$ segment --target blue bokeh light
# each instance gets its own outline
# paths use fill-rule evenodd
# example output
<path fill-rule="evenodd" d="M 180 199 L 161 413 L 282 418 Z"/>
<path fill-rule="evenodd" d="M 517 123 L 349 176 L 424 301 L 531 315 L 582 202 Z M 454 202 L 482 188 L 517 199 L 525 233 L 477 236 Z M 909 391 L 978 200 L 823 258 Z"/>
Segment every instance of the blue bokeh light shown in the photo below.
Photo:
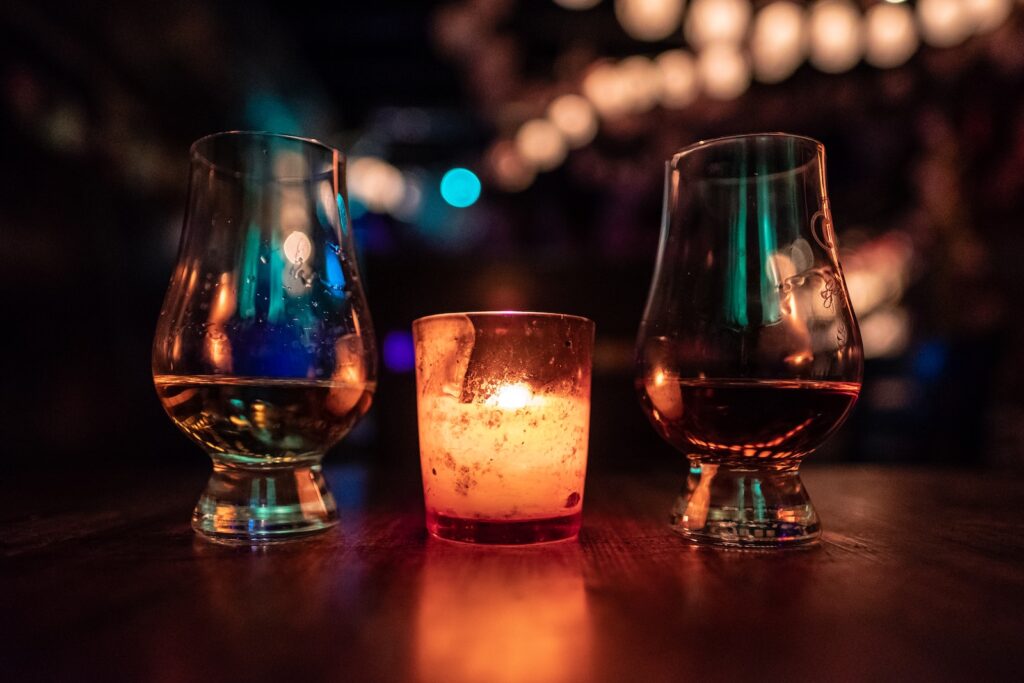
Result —
<path fill-rule="evenodd" d="M 932 340 L 924 343 L 918 348 L 912 360 L 913 370 L 918 377 L 924 380 L 936 380 L 942 375 L 947 365 L 948 357 L 948 349 L 945 343 L 939 340 Z"/>
<path fill-rule="evenodd" d="M 453 168 L 446 172 L 442 178 L 440 186 L 441 195 L 448 204 L 458 208 L 463 208 L 473 205 L 478 199 L 481 193 L 481 183 L 478 177 L 471 170 L 464 168 Z"/>
<path fill-rule="evenodd" d="M 413 340 L 411 334 L 406 331 L 397 330 L 386 333 L 383 342 L 383 358 L 385 367 L 391 372 L 396 373 L 410 372 L 415 366 L 415 358 Z"/>

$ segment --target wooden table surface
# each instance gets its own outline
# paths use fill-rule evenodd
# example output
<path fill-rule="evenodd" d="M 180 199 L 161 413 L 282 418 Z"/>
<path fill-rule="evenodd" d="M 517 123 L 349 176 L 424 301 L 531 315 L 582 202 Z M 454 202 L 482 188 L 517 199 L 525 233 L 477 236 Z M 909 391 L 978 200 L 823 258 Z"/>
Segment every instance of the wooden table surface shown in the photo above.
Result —
<path fill-rule="evenodd" d="M 202 474 L 154 474 L 124 488 L 89 485 L 66 492 L 63 502 L 33 507 L 30 501 L 56 497 L 47 478 L 10 485 L 0 524 L 0 605 L 3 634 L 0 658 L 4 680 L 281 681 L 313 680 L 516 681 L 847 680 L 1020 680 L 1024 654 L 1024 478 L 953 471 L 870 468 L 807 468 L 804 478 L 827 530 L 816 549 L 758 553 L 693 550 L 666 528 L 667 514 L 681 480 L 679 473 L 590 475 L 580 541 L 521 549 L 473 547 L 427 539 L 417 497 L 401 486 L 401 496 L 382 487 L 360 493 L 360 472 L 349 468 L 328 470 L 343 506 L 341 527 L 312 540 L 260 549 L 215 546 L 195 538 L 188 525 L 189 512 L 203 483 Z"/>

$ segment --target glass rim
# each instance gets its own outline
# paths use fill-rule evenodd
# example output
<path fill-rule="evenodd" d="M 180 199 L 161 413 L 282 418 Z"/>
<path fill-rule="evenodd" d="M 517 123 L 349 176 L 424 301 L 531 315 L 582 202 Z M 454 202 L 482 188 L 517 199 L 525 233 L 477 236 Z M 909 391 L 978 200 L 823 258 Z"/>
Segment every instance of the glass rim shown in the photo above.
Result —
<path fill-rule="evenodd" d="M 769 132 L 749 133 L 725 136 L 700 140 L 680 149 L 672 155 L 668 163 L 675 166 L 680 159 L 697 151 L 719 146 L 729 143 L 759 138 L 767 138 L 796 140 L 811 144 L 819 152 L 824 152 L 824 145 L 821 141 L 809 136 L 778 131 Z M 785 172 L 798 170 L 812 161 L 812 159 Z"/>
<path fill-rule="evenodd" d="M 594 321 L 583 316 L 560 313 L 532 311 L 515 311 L 511 310 L 497 311 L 477 311 L 455 312 L 433 314 L 417 318 L 412 321 L 413 325 L 438 319 L 473 316 L 491 318 L 524 317 L 532 317 L 551 320 L 558 319 L 564 319 L 581 323 L 595 325 Z"/>
<path fill-rule="evenodd" d="M 344 152 L 315 138 L 269 131 L 260 131 L 234 129 L 207 134 L 197 139 L 189 147 L 189 159 L 197 159 L 212 170 L 239 178 L 249 175 L 243 171 L 228 168 L 211 160 L 200 148 L 204 144 L 214 140 L 231 138 L 236 139 L 248 138 L 257 139 L 275 139 L 287 141 L 316 149 L 342 161 L 346 159 Z M 324 172 L 319 173 L 310 173 L 304 176 L 300 176 L 281 178 L 274 180 L 286 180 L 311 179 L 323 176 Z"/>

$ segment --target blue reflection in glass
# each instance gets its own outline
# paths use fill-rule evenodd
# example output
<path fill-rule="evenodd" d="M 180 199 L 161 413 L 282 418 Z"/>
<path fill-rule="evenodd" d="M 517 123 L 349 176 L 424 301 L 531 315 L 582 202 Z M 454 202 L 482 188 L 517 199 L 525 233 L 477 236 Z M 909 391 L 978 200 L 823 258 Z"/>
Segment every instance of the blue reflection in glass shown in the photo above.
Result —
<path fill-rule="evenodd" d="M 338 297 L 343 297 L 345 294 L 345 287 L 346 281 L 342 269 L 340 259 L 332 255 L 328 255 L 325 261 L 325 282 L 327 286 L 327 291 L 331 296 Z"/>

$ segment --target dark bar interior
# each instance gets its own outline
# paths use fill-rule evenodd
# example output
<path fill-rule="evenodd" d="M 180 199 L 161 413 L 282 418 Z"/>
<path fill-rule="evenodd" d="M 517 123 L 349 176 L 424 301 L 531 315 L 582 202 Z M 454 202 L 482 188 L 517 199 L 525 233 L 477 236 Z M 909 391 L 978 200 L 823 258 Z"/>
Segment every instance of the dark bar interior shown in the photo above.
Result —
<path fill-rule="evenodd" d="M 0 482 L 0 663 L 12 680 L 265 680 L 558 681 L 1002 679 L 1018 675 L 1024 604 L 1024 352 L 1020 263 L 1024 249 L 1024 6 L 1016 0 L 458 0 L 443 2 L 8 2 L 0 6 L 0 281 L 6 296 L 2 389 L 6 463 Z M 188 520 L 210 474 L 210 458 L 169 419 L 154 388 L 156 330 L 165 297 L 184 262 L 182 232 L 206 176 L 189 171 L 191 143 L 217 131 L 264 131 L 317 140 L 346 157 L 338 185 L 341 231 L 351 241 L 376 340 L 373 405 L 327 453 L 317 494 L 337 500 L 337 525 L 307 539 L 278 544 L 217 544 L 195 534 Z M 835 301 L 849 301 L 857 323 L 840 331 L 864 377 L 814 370 L 810 380 L 851 381 L 853 412 L 799 469 L 821 521 L 809 548 L 755 551 L 701 547 L 669 529 L 684 504 L 711 486 L 658 422 L 668 411 L 645 383 L 643 316 L 668 228 L 693 236 L 697 223 L 685 202 L 729 201 L 764 252 L 719 266 L 740 288 L 725 293 L 732 328 L 779 321 L 763 279 L 803 257 L 776 244 L 764 211 L 774 175 L 803 167 L 767 151 L 666 167 L 676 152 L 705 139 L 777 131 L 821 141 L 827 161 L 822 231 L 792 244 L 843 265 Z M 436 539 L 425 528 L 417 401 L 415 318 L 459 311 L 546 311 L 594 320 L 586 494 L 566 501 L 583 519 L 578 539 L 527 547 L 477 546 Z M 727 183 L 747 174 L 750 159 L 752 191 L 690 189 L 690 171 Z M 716 294 L 701 293 L 689 309 L 663 304 L 682 326 Z M 684 375 L 679 410 L 696 410 L 703 391 Z M 678 283 L 705 263 L 680 245 Z M 775 408 L 758 397 L 750 420 Z M 735 234 L 713 248 L 735 252 Z M 683 366 L 698 352 L 674 349 Z M 709 356 L 729 346 L 715 336 Z"/>

